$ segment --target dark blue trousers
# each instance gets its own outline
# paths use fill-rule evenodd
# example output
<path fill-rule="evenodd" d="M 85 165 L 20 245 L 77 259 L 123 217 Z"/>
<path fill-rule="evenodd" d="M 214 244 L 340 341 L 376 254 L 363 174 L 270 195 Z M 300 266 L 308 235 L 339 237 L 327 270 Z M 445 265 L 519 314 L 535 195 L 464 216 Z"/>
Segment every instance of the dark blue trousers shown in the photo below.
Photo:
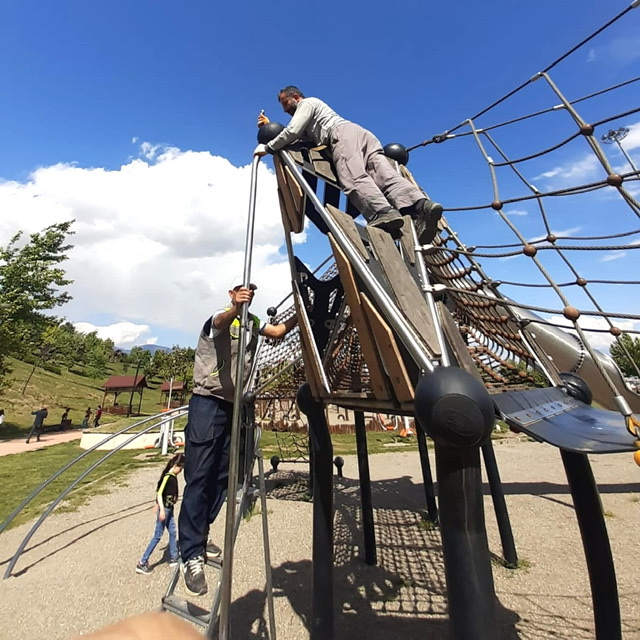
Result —
<path fill-rule="evenodd" d="M 186 484 L 179 516 L 179 546 L 181 558 L 185 562 L 191 558 L 203 554 L 206 544 L 210 525 L 216 518 L 225 500 L 228 481 L 230 440 L 233 408 L 233 404 L 217 398 L 193 394 L 189 403 L 188 421 L 185 431 L 185 461 L 184 472 Z"/>

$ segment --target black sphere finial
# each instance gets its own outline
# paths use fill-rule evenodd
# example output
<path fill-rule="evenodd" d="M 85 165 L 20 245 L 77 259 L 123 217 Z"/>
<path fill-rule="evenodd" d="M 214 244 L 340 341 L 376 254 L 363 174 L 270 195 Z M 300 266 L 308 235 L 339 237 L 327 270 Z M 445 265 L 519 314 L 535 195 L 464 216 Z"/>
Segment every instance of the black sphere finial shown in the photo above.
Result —
<path fill-rule="evenodd" d="M 407 165 L 409 160 L 409 153 L 407 149 L 404 145 L 397 143 L 389 143 L 383 147 L 384 154 L 388 157 L 394 160 L 403 165 Z"/>
<path fill-rule="evenodd" d="M 261 144 L 266 144 L 272 140 L 285 128 L 282 124 L 275 122 L 269 122 L 259 128 L 257 136 L 258 142 Z"/>
<path fill-rule="evenodd" d="M 418 423 L 436 443 L 462 449 L 469 449 L 480 446 L 489 439 L 495 420 L 495 414 L 493 402 L 482 382 L 462 369 L 452 366 L 439 368 L 423 376 L 416 387 L 415 406 Z"/>

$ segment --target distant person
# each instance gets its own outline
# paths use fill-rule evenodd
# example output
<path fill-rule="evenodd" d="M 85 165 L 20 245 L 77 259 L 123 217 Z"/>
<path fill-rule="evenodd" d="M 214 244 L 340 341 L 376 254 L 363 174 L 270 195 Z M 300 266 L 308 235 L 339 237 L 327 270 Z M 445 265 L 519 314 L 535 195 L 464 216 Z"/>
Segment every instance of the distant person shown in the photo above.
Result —
<path fill-rule="evenodd" d="M 98 428 L 99 427 L 99 423 L 103 412 L 101 406 L 98 406 L 95 413 L 94 420 L 94 428 Z"/>
<path fill-rule="evenodd" d="M 84 428 L 88 428 L 89 427 L 89 423 L 92 413 L 91 407 L 87 407 L 81 426 Z"/>
<path fill-rule="evenodd" d="M 31 439 L 35 434 L 37 441 L 40 441 L 40 434 L 42 430 L 44 421 L 48 416 L 48 409 L 44 407 L 31 413 L 30 414 L 35 416 L 33 425 L 29 433 L 26 442 L 28 445 Z"/>
<path fill-rule="evenodd" d="M 161 474 L 156 487 L 156 525 L 154 534 L 145 551 L 136 566 L 135 573 L 144 574 L 150 574 L 153 570 L 149 565 L 149 559 L 162 537 L 165 528 L 169 534 L 169 549 L 170 559 L 169 563 L 171 567 L 177 566 L 179 559 L 176 531 L 176 525 L 173 511 L 179 495 L 177 478 L 184 466 L 184 453 L 179 453 L 170 459 Z"/>
<path fill-rule="evenodd" d="M 0 426 L 4 423 L 5 419 L 5 413 L 4 409 L 0 409 Z"/>
<path fill-rule="evenodd" d="M 60 425 L 62 430 L 65 430 L 69 425 L 70 427 L 71 422 L 68 416 L 71 409 L 67 407 L 61 417 L 61 420 Z"/>

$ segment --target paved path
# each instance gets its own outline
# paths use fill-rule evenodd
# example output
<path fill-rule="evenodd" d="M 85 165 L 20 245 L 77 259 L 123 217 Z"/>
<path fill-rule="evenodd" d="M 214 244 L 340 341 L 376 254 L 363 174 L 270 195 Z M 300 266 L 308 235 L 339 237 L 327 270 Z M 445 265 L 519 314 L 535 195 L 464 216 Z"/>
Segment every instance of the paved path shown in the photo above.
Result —
<path fill-rule="evenodd" d="M 140 469 L 109 494 L 98 495 L 76 512 L 55 513 L 34 536 L 10 579 L 0 581 L 0 639 L 65 640 L 135 614 L 156 609 L 169 581 L 166 535 L 152 557 L 153 575 L 137 575 L 133 569 L 153 532 L 154 518 L 151 508 L 158 469 Z M 336 640 L 385 640 L 399 637 L 405 640 L 448 639 L 444 569 L 439 531 L 426 528 L 420 514 L 425 510 L 422 476 L 416 452 L 396 452 L 370 456 L 378 566 L 367 566 L 363 561 L 356 458 L 345 455 L 344 478 L 335 479 L 334 557 Z M 527 441 L 509 441 L 496 444 L 496 453 L 522 568 L 512 571 L 496 563 L 493 569 L 500 616 L 496 640 L 593 640 L 594 630 L 589 583 L 577 524 L 560 456 L 556 448 Z M 281 471 L 269 478 L 268 508 L 278 637 L 282 640 L 308 640 L 311 596 L 311 538 L 312 504 L 304 500 L 306 465 L 281 465 Z M 591 456 L 594 474 L 599 485 L 616 565 L 624 640 L 640 640 L 640 600 L 638 596 L 637 540 L 640 529 L 640 471 L 629 454 Z M 231 637 L 235 640 L 262 640 L 268 638 L 266 615 L 260 515 L 255 515 L 241 525 L 235 554 Z M 29 527 L 28 523 L 0 535 L 0 567 L 1 573 Z M 489 490 L 485 484 L 485 508 L 490 551 L 500 556 L 501 550 Z M 222 517 L 214 525 L 212 536 L 221 541 Z M 209 607 L 209 597 L 194 598 Z"/>
<path fill-rule="evenodd" d="M 39 441 L 32 439 L 29 444 L 26 444 L 26 437 L 24 438 L 0 441 L 0 456 L 21 453 L 40 449 L 57 444 L 65 442 L 69 442 L 81 438 L 82 434 L 82 430 L 76 430 L 57 432 L 46 432 L 42 434 Z"/>

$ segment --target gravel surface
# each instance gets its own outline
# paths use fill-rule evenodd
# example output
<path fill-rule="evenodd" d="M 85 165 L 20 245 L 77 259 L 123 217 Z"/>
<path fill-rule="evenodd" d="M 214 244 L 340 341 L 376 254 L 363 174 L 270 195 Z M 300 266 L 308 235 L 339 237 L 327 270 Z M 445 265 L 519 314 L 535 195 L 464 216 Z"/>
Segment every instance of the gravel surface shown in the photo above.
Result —
<path fill-rule="evenodd" d="M 137 575 L 133 570 L 153 531 L 152 494 L 159 470 L 143 468 L 128 479 L 127 485 L 97 496 L 77 512 L 54 514 L 38 531 L 16 566 L 14 577 L 0 582 L 0 639 L 64 639 L 95 630 L 126 616 L 157 609 L 170 578 L 166 536 L 152 555 L 153 575 Z M 362 562 L 356 458 L 345 456 L 344 478 L 336 478 L 335 563 L 336 639 L 366 638 L 447 638 L 446 597 L 439 533 L 424 526 L 421 516 L 424 506 L 419 459 L 414 452 L 396 452 L 371 456 L 379 566 L 369 567 Z M 495 445 L 522 568 L 512 571 L 494 563 L 494 577 L 500 605 L 500 639 L 585 639 L 594 637 L 591 601 L 580 537 L 558 450 L 512 437 Z M 283 640 L 307 639 L 311 591 L 311 503 L 305 500 L 305 465 L 284 465 L 269 480 L 268 508 L 278 636 Z M 635 563 L 640 521 L 640 471 L 628 453 L 590 458 L 601 493 L 616 565 L 625 640 L 640 639 L 640 586 Z M 235 553 L 232 638 L 267 638 L 261 517 L 256 514 L 242 524 Z M 30 525 L 23 525 L 0 536 L 0 566 L 2 571 Z M 487 522 L 491 552 L 502 554 L 490 497 L 485 486 Z M 212 533 L 221 542 L 222 515 Z M 206 607 L 211 604 L 207 595 L 193 600 Z"/>

